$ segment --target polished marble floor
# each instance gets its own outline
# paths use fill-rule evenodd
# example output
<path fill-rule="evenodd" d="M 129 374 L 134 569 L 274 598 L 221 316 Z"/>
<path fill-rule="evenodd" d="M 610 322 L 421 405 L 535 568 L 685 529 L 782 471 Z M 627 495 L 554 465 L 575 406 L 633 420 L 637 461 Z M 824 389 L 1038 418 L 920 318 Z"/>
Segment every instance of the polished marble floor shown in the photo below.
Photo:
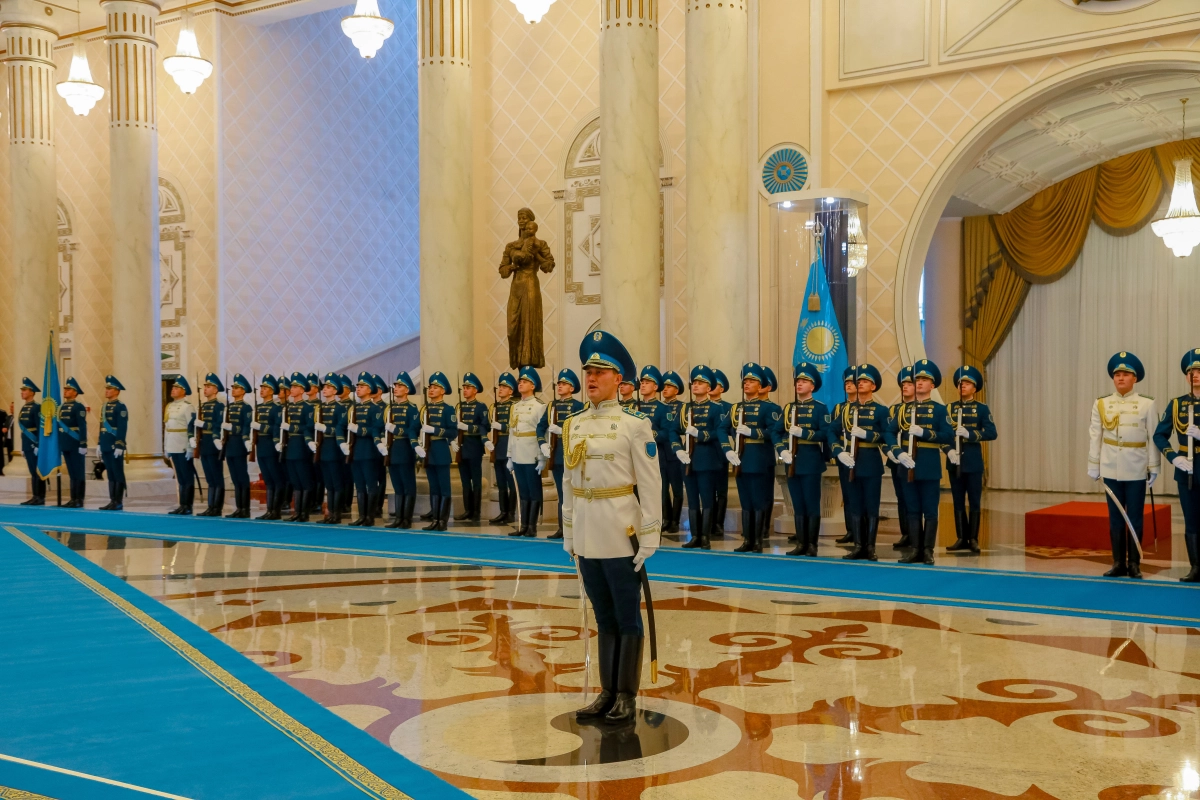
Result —
<path fill-rule="evenodd" d="M 586 676 L 579 584 L 575 577 L 526 571 L 81 534 L 50 534 L 102 567 L 173 609 L 382 742 L 483 800 L 778 798 L 1102 798 L 1185 798 L 1200 784 L 1200 630 L 1122 622 L 653 583 L 660 650 L 659 683 L 651 685 L 645 668 L 638 723 L 625 730 L 576 726 L 568 712 L 584 703 L 583 685 L 596 686 L 594 669 Z"/>

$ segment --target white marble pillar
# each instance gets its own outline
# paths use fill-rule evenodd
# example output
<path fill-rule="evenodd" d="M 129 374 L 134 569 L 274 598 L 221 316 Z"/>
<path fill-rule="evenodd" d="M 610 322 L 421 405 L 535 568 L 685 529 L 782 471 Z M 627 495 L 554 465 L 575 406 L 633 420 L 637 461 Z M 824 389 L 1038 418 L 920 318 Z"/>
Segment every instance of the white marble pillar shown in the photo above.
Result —
<path fill-rule="evenodd" d="M 601 228 L 603 240 L 603 264 L 601 270 L 601 326 L 621 339 L 639 366 L 660 362 L 660 160 L 658 76 L 659 64 L 658 21 L 660 0 L 599 0 L 601 13 L 600 62 L 601 194 Z"/>
<path fill-rule="evenodd" d="M 747 314 L 747 272 L 749 193 L 747 49 L 748 45 L 746 0 L 727 0 L 722 3 L 686 0 L 686 162 L 689 361 L 721 368 L 729 375 L 736 375 L 749 354 L 749 336 Z"/>
<path fill-rule="evenodd" d="M 471 0 L 421 0 L 418 5 L 419 41 L 419 247 L 422 374 L 427 376 L 437 370 L 453 373 L 476 368 L 473 358 L 472 193 L 471 34 Z"/>
<path fill-rule="evenodd" d="M 7 104 L 4 110 L 9 132 L 11 240 L 10 251 L 14 281 L 9 290 L 12 309 L 12 339 L 5 372 L 15 399 L 21 376 L 28 376 L 41 385 L 49 332 L 56 329 L 58 309 L 56 156 L 54 138 L 56 68 L 52 49 L 59 36 L 51 26 L 55 19 L 44 12 L 53 8 L 27 0 L 6 0 L 0 9 L 0 33 L 7 49 L 3 59 L 7 80 Z"/>
<path fill-rule="evenodd" d="M 101 7 L 105 15 L 110 85 L 110 169 L 111 175 L 113 372 L 127 389 L 121 395 L 129 410 L 128 451 L 135 473 L 156 462 L 150 457 L 162 451 L 159 224 L 155 29 L 160 6 L 144 0 L 102 0 Z"/>

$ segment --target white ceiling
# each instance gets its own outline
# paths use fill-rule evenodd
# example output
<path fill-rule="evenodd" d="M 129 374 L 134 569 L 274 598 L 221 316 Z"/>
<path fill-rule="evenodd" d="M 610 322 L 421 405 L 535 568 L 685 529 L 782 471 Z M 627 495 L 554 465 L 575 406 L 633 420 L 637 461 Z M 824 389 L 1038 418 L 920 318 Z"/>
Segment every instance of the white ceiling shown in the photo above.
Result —
<path fill-rule="evenodd" d="M 1055 100 L 1002 134 L 957 185 L 950 206 L 981 208 L 993 214 L 1009 211 L 1040 190 L 1105 160 L 1180 138 L 1180 99 L 1189 97 L 1188 136 L 1200 136 L 1200 74 L 1189 72 L 1159 72 L 1131 75 L 1086 87 Z"/>

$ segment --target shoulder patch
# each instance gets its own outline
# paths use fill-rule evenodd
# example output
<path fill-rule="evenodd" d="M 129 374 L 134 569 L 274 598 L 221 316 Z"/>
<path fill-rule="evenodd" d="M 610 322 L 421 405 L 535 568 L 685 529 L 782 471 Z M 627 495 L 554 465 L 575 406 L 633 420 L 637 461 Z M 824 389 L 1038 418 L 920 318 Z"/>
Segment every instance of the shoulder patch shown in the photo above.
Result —
<path fill-rule="evenodd" d="M 645 443 L 646 452 L 651 459 L 656 459 L 657 450 L 656 443 L 653 441 L 649 441 Z"/>
<path fill-rule="evenodd" d="M 648 416 L 645 414 L 628 406 L 621 406 L 621 410 L 627 414 L 636 418 L 643 419 L 648 419 Z"/>
<path fill-rule="evenodd" d="M 831 415 L 827 414 L 824 417 L 825 424 L 826 423 L 830 423 L 831 421 Z"/>

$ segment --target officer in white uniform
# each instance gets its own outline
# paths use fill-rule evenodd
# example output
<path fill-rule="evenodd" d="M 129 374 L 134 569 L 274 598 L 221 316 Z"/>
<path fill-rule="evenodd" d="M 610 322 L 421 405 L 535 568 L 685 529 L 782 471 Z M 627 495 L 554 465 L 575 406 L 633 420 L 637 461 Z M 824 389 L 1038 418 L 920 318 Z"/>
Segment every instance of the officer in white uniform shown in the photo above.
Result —
<path fill-rule="evenodd" d="M 1145 494 L 1157 477 L 1160 469 L 1160 453 L 1151 442 L 1158 418 L 1153 398 L 1140 395 L 1135 391 L 1135 384 L 1144 378 L 1144 366 L 1134 354 L 1122 350 L 1108 361 L 1108 373 L 1113 380 L 1116 392 L 1097 399 L 1091 410 L 1089 467 L 1088 474 L 1094 480 L 1102 479 L 1124 508 L 1134 528 L 1132 535 L 1141 540 Z M 1109 496 L 1108 506 L 1114 566 L 1104 576 L 1140 578 L 1140 553 L 1136 545 L 1128 541 L 1124 519 Z"/>
<path fill-rule="evenodd" d="M 520 514 L 518 529 L 509 536 L 536 537 L 536 526 L 541 514 L 542 504 L 541 474 L 545 461 L 538 442 L 537 430 L 546 413 L 546 406 L 535 394 L 541 390 L 540 376 L 535 368 L 527 366 L 521 368 L 517 382 L 520 399 L 511 407 L 509 421 L 509 469 L 514 472 L 517 486 Z"/>
<path fill-rule="evenodd" d="M 178 485 L 179 506 L 167 513 L 178 515 L 191 515 L 195 494 L 195 477 L 192 448 L 188 445 L 195 429 L 196 409 L 185 397 L 192 395 L 190 387 L 184 376 L 178 376 L 170 390 L 172 400 L 164 409 L 164 452 L 171 461 Z"/>
<path fill-rule="evenodd" d="M 585 589 L 594 609 L 599 638 L 601 692 L 595 702 L 575 713 L 578 720 L 603 718 L 610 723 L 627 723 L 635 718 L 644 640 L 639 569 L 659 546 L 662 514 L 661 478 L 656 444 L 650 418 L 633 408 L 621 407 L 616 396 L 620 377 L 637 372 L 628 351 L 615 336 L 599 330 L 586 336 L 580 348 L 589 406 L 564 422 L 562 438 L 564 459 L 563 498 L 564 550 L 577 557 Z"/>

